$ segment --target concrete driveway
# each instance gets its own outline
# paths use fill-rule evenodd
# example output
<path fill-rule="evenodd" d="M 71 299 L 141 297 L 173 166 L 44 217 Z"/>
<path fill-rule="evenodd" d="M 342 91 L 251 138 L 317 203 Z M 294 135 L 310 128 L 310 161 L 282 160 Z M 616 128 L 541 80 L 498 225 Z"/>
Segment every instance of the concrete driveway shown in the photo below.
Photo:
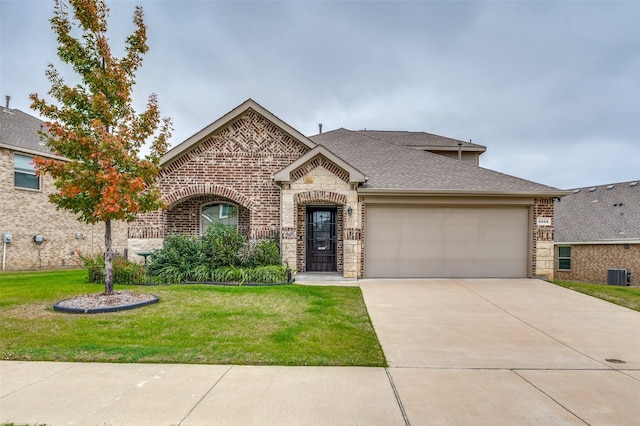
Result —
<path fill-rule="evenodd" d="M 390 366 L 388 370 L 409 424 L 492 424 L 637 424 L 640 418 L 640 313 L 537 280 L 449 279 L 422 280 L 361 280 L 360 285 L 375 328 Z M 616 364 L 606 359 L 625 361 Z"/>

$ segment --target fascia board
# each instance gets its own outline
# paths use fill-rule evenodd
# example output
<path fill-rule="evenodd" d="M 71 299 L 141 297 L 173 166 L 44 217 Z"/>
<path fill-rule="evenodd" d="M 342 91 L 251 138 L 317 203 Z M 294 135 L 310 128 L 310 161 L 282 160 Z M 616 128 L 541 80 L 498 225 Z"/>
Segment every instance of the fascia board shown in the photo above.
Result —
<path fill-rule="evenodd" d="M 229 112 L 198 132 L 168 151 L 162 158 L 160 163 L 162 167 L 167 165 L 201 141 L 210 134 L 223 127 L 227 124 L 235 119 L 248 110 L 252 109 L 280 128 L 285 132 L 310 149 L 314 148 L 317 145 L 301 133 L 274 115 L 256 102 L 251 99 L 249 99 Z"/>
<path fill-rule="evenodd" d="M 70 159 L 52 154 L 20 147 L 18 146 L 4 144 L 0 143 L 0 148 L 2 148 L 17 152 L 18 153 L 23 153 L 31 155 L 54 159 L 66 161 Z"/>
<path fill-rule="evenodd" d="M 632 244 L 640 244 L 640 239 L 634 238 L 629 239 L 605 240 L 579 241 L 567 241 L 569 242 L 561 241 L 554 241 L 554 245 L 609 245 Z"/>
<path fill-rule="evenodd" d="M 379 195 L 392 196 L 397 195 L 408 196 L 441 195 L 454 196 L 480 196 L 527 197 L 539 197 L 543 198 L 554 197 L 561 197 L 570 194 L 571 192 L 562 190 L 541 192 L 535 191 L 484 191 L 462 190 L 427 190 L 405 189 L 383 188 L 358 188 L 358 193 L 370 195 Z"/>
<path fill-rule="evenodd" d="M 439 151 L 458 152 L 458 146 L 441 146 L 419 145 L 403 145 L 410 148 L 423 150 L 428 151 Z M 487 148 L 483 147 L 468 147 L 462 146 L 461 151 L 464 152 L 485 152 Z"/>

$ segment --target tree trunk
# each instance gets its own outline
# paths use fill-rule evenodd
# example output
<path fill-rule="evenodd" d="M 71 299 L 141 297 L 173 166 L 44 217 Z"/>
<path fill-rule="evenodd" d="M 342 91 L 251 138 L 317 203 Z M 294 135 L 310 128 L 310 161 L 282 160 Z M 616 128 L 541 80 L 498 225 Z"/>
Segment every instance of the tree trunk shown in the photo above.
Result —
<path fill-rule="evenodd" d="M 113 267 L 112 263 L 113 257 L 112 247 L 111 228 L 111 220 L 107 220 L 105 223 L 105 294 L 114 294 L 113 283 Z"/>

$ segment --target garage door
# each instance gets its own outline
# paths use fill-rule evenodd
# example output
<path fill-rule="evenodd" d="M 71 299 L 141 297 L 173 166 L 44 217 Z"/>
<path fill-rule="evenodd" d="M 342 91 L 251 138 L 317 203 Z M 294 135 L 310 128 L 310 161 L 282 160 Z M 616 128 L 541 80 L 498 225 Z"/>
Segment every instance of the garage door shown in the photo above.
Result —
<path fill-rule="evenodd" d="M 528 207 L 441 207 L 368 205 L 366 211 L 365 254 L 365 277 L 526 277 L 528 252 Z"/>

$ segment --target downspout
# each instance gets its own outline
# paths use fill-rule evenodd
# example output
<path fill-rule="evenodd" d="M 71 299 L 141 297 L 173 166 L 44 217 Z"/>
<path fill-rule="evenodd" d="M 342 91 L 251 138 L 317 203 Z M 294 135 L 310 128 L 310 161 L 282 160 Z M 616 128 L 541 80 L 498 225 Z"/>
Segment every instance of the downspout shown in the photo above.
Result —
<path fill-rule="evenodd" d="M 3 237 L 3 248 L 2 265 L 2 271 L 5 271 L 5 267 L 6 253 L 6 242 Z"/>

